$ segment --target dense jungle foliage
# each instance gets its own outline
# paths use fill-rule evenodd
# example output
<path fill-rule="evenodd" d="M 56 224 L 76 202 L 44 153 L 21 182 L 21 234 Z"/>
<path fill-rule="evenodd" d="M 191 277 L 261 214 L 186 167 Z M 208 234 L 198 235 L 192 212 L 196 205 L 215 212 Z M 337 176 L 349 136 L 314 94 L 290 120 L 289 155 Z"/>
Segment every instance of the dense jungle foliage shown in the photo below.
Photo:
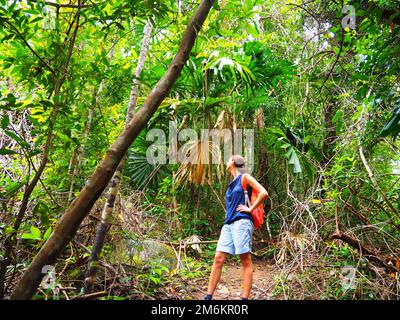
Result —
<path fill-rule="evenodd" d="M 252 175 L 268 190 L 270 198 L 266 203 L 266 222 L 254 235 L 253 256 L 257 265 L 266 275 L 257 280 L 253 293 L 255 299 L 399 299 L 400 236 L 400 3 L 395 0 L 314 1 L 291 0 L 215 0 L 201 29 L 193 35 L 195 42 L 181 73 L 160 103 L 136 135 L 125 157 L 114 141 L 129 141 L 119 135 L 134 129 L 134 125 L 158 93 L 156 83 L 166 74 L 200 2 L 183 0 L 106 0 L 0 0 L 0 263 L 0 298 L 64 299 L 90 298 L 105 299 L 202 299 L 224 217 L 225 191 L 230 178 L 223 164 L 187 163 L 173 162 L 174 153 L 147 136 L 152 129 L 162 129 L 168 140 L 173 130 L 193 129 L 199 134 L 186 149 L 195 159 L 204 159 L 214 154 L 223 159 L 222 149 L 213 149 L 200 134 L 202 129 L 254 129 L 254 164 Z M 166 163 L 149 163 L 148 154 L 166 154 Z M 220 289 L 221 296 L 233 294 L 231 287 L 227 284 Z M 144 246 L 152 249 L 151 257 L 142 255 Z M 101 166 L 104 158 L 110 159 L 110 167 Z M 35 273 L 42 273 L 40 279 L 29 279 Z M 179 148 L 186 142 L 178 140 Z"/>

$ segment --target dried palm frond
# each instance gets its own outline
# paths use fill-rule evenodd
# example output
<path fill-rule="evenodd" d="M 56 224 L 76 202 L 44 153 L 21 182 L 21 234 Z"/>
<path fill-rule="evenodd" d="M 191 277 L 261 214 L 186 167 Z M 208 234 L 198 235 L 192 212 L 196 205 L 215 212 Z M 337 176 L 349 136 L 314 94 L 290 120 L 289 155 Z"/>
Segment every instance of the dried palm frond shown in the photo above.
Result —
<path fill-rule="evenodd" d="M 203 185 L 206 181 L 210 186 L 213 182 L 212 162 L 217 160 L 216 172 L 218 180 L 220 181 L 223 170 L 222 171 L 223 166 L 222 151 L 220 147 L 221 143 L 232 147 L 227 153 L 231 153 L 233 149 L 233 144 L 234 134 L 237 129 L 235 118 L 233 114 L 223 109 L 209 134 L 217 138 L 217 141 L 210 141 L 211 137 L 203 138 L 205 139 L 191 141 L 182 146 L 179 152 L 184 161 L 178 170 L 176 176 L 177 182 L 190 182 L 197 185 Z"/>
<path fill-rule="evenodd" d="M 227 111 L 223 110 L 219 115 L 214 125 L 214 128 L 217 129 L 221 130 L 224 129 L 230 129 L 234 131 L 237 129 L 235 128 L 237 128 L 235 119 L 233 115 Z"/>
<path fill-rule="evenodd" d="M 203 185 L 206 181 L 211 186 L 213 182 L 212 159 L 218 159 L 218 163 L 221 163 L 220 158 L 220 154 L 218 146 L 215 146 L 210 140 L 195 140 L 187 143 L 180 149 L 181 158 L 183 160 L 181 165 L 177 172 L 176 177 L 178 182 L 190 182 L 197 185 Z M 221 175 L 220 165 L 217 165 L 217 176 L 220 181 Z"/>

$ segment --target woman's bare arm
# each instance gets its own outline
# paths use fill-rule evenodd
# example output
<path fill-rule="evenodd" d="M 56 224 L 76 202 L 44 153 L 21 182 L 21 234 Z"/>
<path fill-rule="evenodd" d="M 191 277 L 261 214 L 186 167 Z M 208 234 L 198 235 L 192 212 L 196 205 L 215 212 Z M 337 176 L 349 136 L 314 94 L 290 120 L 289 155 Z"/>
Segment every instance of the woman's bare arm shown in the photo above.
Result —
<path fill-rule="evenodd" d="M 268 196 L 268 194 L 265 188 L 256 180 L 251 175 L 247 174 L 246 173 L 246 178 L 248 185 L 249 185 L 253 188 L 258 191 L 258 196 L 257 198 L 251 206 L 252 207 L 248 207 L 243 205 L 239 205 L 236 209 L 240 212 L 245 212 L 250 213 L 262 203 Z"/>

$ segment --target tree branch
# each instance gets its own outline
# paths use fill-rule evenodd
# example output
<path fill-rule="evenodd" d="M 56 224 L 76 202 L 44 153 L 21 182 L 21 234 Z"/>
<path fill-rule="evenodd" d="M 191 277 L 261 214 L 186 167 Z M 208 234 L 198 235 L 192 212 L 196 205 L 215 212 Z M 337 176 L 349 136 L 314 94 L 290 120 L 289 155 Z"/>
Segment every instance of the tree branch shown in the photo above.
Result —
<path fill-rule="evenodd" d="M 373 262 L 386 269 L 390 271 L 396 272 L 396 269 L 391 261 L 387 261 L 384 257 L 381 256 L 374 250 L 362 244 L 359 240 L 348 235 L 340 231 L 336 231 L 332 236 L 333 239 L 337 239 L 342 241 L 348 244 L 352 247 L 358 250 L 360 254 L 365 256 L 369 261 Z"/>
<path fill-rule="evenodd" d="M 10 22 L 6 20 L 5 19 L 5 23 L 10 26 L 21 39 L 32 53 L 36 56 L 51 73 L 55 76 L 56 74 L 55 70 L 49 65 L 49 63 L 44 60 L 31 46 L 25 38 L 17 28 Z"/>
<path fill-rule="evenodd" d="M 385 202 L 392 211 L 394 213 L 398 215 L 398 212 L 391 203 L 387 197 L 385 193 L 380 187 L 366 159 L 364 153 L 363 148 L 360 144 L 359 149 L 359 151 L 360 157 L 368 174 L 368 175 L 374 186 L 382 196 Z"/>
<path fill-rule="evenodd" d="M 92 7 L 91 5 L 83 4 L 73 5 L 75 4 L 60 4 L 52 2 L 47 1 L 33 0 L 28 0 L 28 2 L 32 2 L 36 3 L 43 4 L 55 7 L 58 9 L 61 8 L 83 8 Z M 100 4 L 98 4 L 93 4 L 93 6 L 96 6 Z"/>

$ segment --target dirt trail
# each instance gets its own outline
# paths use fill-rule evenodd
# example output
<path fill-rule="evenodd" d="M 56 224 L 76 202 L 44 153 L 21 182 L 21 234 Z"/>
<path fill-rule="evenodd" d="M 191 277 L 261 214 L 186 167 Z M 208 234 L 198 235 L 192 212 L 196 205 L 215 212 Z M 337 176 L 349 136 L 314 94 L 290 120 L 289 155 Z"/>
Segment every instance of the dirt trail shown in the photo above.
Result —
<path fill-rule="evenodd" d="M 242 286 L 241 269 L 240 263 L 232 261 L 227 261 L 223 270 L 222 277 L 214 294 L 213 299 L 218 300 L 237 300 L 241 299 Z M 254 271 L 253 286 L 250 299 L 263 300 L 269 300 L 272 291 L 275 284 L 274 281 L 274 271 L 273 266 L 266 261 L 262 260 L 253 260 Z M 208 280 L 204 280 L 200 283 L 198 283 L 199 291 L 191 293 L 192 299 L 203 299 L 206 293 L 207 289 Z"/>

